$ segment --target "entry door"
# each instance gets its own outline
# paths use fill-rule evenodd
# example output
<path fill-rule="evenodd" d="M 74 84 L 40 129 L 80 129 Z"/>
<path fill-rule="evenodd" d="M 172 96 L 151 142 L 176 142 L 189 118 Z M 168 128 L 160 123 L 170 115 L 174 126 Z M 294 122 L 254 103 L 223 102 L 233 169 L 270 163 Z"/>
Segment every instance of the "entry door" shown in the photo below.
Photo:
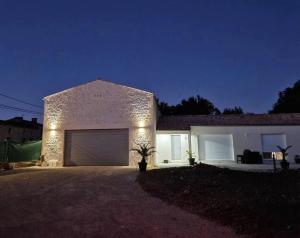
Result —
<path fill-rule="evenodd" d="M 171 135 L 171 159 L 175 161 L 183 159 L 181 157 L 181 136 L 179 135 Z"/>

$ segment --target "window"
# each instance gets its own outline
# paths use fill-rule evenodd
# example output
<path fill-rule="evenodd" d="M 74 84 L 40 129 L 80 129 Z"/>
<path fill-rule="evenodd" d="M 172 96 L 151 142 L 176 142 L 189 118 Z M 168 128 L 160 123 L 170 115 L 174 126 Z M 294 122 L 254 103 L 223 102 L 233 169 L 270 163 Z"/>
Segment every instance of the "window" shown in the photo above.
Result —
<path fill-rule="evenodd" d="M 282 147 L 286 147 L 286 135 L 282 134 L 263 134 L 262 137 L 263 159 L 272 159 L 272 155 L 274 155 L 276 159 L 282 159 L 282 156 L 277 147 L 278 146 Z"/>
<path fill-rule="evenodd" d="M 179 135 L 171 135 L 171 151 L 172 155 L 171 159 L 174 160 L 179 160 L 183 159 L 181 157 L 181 136 Z"/>

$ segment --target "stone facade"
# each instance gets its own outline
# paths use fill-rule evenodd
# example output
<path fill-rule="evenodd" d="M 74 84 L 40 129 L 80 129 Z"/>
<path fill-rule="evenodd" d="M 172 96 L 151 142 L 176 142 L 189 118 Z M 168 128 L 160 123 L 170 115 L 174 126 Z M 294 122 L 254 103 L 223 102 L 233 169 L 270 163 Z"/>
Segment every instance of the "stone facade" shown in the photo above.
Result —
<path fill-rule="evenodd" d="M 156 108 L 156 102 L 153 94 L 148 92 L 104 81 L 100 80 L 97 80 L 48 96 L 44 98 L 44 120 L 42 153 L 48 161 L 55 161 L 56 166 L 63 166 L 64 152 L 64 135 L 66 130 L 93 129 L 114 129 L 129 128 L 129 149 L 135 147 L 136 143 L 149 143 L 155 146 Z M 137 155 L 133 152 L 129 151 L 129 166 L 135 166 L 138 160 Z"/>

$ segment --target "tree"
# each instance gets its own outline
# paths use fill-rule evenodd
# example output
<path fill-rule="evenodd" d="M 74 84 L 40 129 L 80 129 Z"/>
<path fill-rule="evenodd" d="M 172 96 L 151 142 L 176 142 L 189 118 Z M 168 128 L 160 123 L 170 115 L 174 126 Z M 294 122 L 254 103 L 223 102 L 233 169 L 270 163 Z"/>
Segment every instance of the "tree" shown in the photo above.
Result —
<path fill-rule="evenodd" d="M 160 111 L 162 115 L 174 115 L 175 113 L 175 106 L 171 106 L 167 103 L 163 102 L 161 102 L 157 99 L 156 99 L 159 110 Z"/>
<path fill-rule="evenodd" d="M 289 87 L 279 93 L 279 97 L 277 101 L 273 106 L 273 109 L 269 112 L 272 113 L 299 113 L 300 111 L 300 80 L 299 80 L 292 86 L 294 87 Z"/>
<path fill-rule="evenodd" d="M 190 97 L 187 99 L 183 99 L 180 103 L 175 106 L 171 106 L 164 102 L 158 102 L 158 106 L 160 110 L 160 112 L 164 115 L 205 115 L 220 114 L 220 111 L 208 100 L 197 95 L 198 96 Z"/>
<path fill-rule="evenodd" d="M 232 108 L 226 108 L 223 110 L 223 114 L 244 114 L 244 112 L 242 108 L 240 107 L 236 107 Z"/>
<path fill-rule="evenodd" d="M 176 105 L 175 110 L 177 114 L 182 115 L 203 115 L 220 114 L 220 111 L 208 100 L 197 95 L 196 97 L 190 97 L 187 99 L 183 99 L 180 104 Z"/>

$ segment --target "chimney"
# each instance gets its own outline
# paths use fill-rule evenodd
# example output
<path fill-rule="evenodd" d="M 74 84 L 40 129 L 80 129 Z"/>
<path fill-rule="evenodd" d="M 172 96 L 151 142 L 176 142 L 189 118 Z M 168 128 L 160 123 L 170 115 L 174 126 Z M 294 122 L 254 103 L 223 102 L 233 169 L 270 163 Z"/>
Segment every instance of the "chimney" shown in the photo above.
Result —
<path fill-rule="evenodd" d="M 37 123 L 37 118 L 32 118 L 31 122 L 33 123 Z"/>

